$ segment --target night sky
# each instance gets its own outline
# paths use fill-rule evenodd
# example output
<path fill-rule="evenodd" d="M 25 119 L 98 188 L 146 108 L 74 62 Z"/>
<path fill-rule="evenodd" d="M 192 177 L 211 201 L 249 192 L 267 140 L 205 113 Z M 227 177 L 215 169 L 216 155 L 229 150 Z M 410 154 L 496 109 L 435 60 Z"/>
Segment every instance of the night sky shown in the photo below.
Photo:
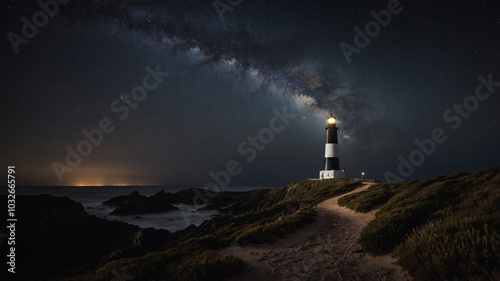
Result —
<path fill-rule="evenodd" d="M 18 185 L 203 185 L 211 180 L 210 173 L 226 170 L 226 163 L 238 164 L 238 172 L 231 176 L 229 185 L 281 186 L 297 180 L 317 177 L 323 168 L 326 119 L 332 114 L 338 118 L 340 165 L 350 177 L 358 177 L 365 171 L 366 177 L 379 180 L 424 178 L 461 171 L 474 171 L 500 164 L 500 39 L 500 9 L 497 1 L 251 1 L 119 1 L 62 1 L 50 6 L 45 13 L 37 1 L 13 1 L 1 2 L 1 115 L 0 132 L 1 166 L 15 165 Z M 403 157 L 407 161 L 412 155 L 415 169 L 397 169 Z M 76 152 L 79 143 L 84 156 L 67 160 L 68 149 Z M 32 25 L 34 16 L 39 26 L 36 32 L 28 26 L 22 30 L 24 16 Z M 420 151 L 415 141 L 427 144 Z M 83 130 L 93 136 L 93 145 Z"/>

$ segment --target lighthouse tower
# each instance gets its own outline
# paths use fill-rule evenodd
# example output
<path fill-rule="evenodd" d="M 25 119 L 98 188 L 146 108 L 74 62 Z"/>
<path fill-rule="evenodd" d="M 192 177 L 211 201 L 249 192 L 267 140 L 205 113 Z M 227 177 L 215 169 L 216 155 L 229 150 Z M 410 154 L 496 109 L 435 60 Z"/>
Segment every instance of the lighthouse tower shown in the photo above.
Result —
<path fill-rule="evenodd" d="M 327 121 L 326 134 L 325 157 L 325 169 L 320 171 L 320 179 L 341 178 L 345 178 L 345 171 L 339 169 L 338 145 L 338 141 L 337 132 L 338 128 L 336 124 L 336 119 L 332 114 Z"/>

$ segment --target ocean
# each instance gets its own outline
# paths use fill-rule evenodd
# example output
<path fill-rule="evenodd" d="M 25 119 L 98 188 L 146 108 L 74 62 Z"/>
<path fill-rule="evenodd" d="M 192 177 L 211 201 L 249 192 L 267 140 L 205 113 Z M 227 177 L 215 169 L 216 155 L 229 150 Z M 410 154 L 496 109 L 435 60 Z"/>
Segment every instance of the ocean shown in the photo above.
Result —
<path fill-rule="evenodd" d="M 95 186 L 55 187 L 42 187 L 32 186 L 26 187 L 20 186 L 16 188 L 16 195 L 31 195 L 48 194 L 59 197 L 64 196 L 82 204 L 88 214 L 109 220 L 113 220 L 120 221 L 139 226 L 143 228 L 152 227 L 156 229 L 163 229 L 175 232 L 183 229 L 192 224 L 198 226 L 205 221 L 218 214 L 217 210 L 200 210 L 205 206 L 197 206 L 197 208 L 191 205 L 179 204 L 174 204 L 179 210 L 172 211 L 154 214 L 150 214 L 126 216 L 120 216 L 108 215 L 114 208 L 102 205 L 103 202 L 113 197 L 130 194 L 134 191 L 138 191 L 142 195 L 149 196 L 153 195 L 162 190 L 166 192 L 174 193 L 180 190 L 192 187 L 168 186 L 113 186 L 99 187 Z M 261 188 L 277 189 L 274 187 L 265 187 L 243 186 L 241 187 L 227 187 L 223 191 L 237 191 L 241 192 Z"/>

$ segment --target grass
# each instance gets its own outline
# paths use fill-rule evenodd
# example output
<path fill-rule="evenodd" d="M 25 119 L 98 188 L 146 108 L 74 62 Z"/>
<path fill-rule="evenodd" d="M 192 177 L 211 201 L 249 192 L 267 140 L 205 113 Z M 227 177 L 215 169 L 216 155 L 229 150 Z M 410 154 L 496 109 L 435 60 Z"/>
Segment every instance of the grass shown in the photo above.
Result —
<path fill-rule="evenodd" d="M 357 212 L 362 212 L 364 213 L 370 211 L 378 205 L 386 203 L 396 192 L 387 187 L 387 185 L 383 184 L 375 184 L 369 189 L 361 192 L 348 195 L 340 198 L 338 202 L 339 206 L 344 206 L 356 211 Z"/>
<path fill-rule="evenodd" d="M 226 277 L 234 276 L 243 272 L 245 264 L 243 260 L 231 255 L 220 257 L 216 256 L 216 251 L 208 249 L 214 242 L 214 236 L 207 236 L 194 239 L 190 239 L 181 243 L 176 247 L 163 251 L 153 252 L 140 257 L 118 259 L 107 263 L 96 270 L 76 277 L 75 276 L 62 280 L 87 281 L 107 281 L 113 278 L 113 271 L 120 273 L 124 272 L 128 275 L 138 277 L 133 280 L 176 280 L 180 281 L 197 280 L 222 280 Z"/>
<path fill-rule="evenodd" d="M 416 277 L 420 280 L 453 280 L 456 276 L 463 280 L 500 280 L 500 271 L 498 253 L 500 253 L 500 236 L 498 230 L 498 226 L 490 223 L 475 222 L 468 219 L 459 219 L 455 221 L 439 221 L 431 222 L 419 229 L 414 229 L 407 239 L 396 248 L 394 253 L 399 257 L 399 262 L 411 275 Z"/>
<path fill-rule="evenodd" d="M 339 203 L 359 212 L 366 212 L 384 203 L 373 220 L 362 230 L 359 241 L 364 251 L 375 255 L 391 253 L 399 258 L 399 263 L 417 280 L 452 280 L 456 277 L 460 280 L 500 280 L 500 167 L 493 167 L 484 171 L 473 173 L 458 173 L 448 176 L 442 176 L 426 180 L 401 182 L 393 184 L 377 184 L 362 192 L 342 198 Z"/>
<path fill-rule="evenodd" d="M 262 243 L 272 243 L 287 234 L 296 232 L 296 230 L 302 227 L 306 224 L 314 223 L 316 213 L 308 208 L 299 211 L 292 215 L 287 216 L 268 223 L 250 228 L 235 238 L 235 242 L 240 245 L 245 245 L 251 243 L 259 244 Z"/>
<path fill-rule="evenodd" d="M 333 180 L 312 181 L 308 180 L 294 183 L 270 192 L 263 198 L 254 201 L 248 200 L 233 205 L 233 209 L 239 210 L 239 216 L 233 216 L 217 226 L 215 230 L 209 233 L 228 244 L 234 242 L 243 245 L 250 243 L 272 243 L 278 239 L 294 232 L 305 225 L 314 221 L 315 213 L 310 209 L 313 205 L 322 200 L 328 198 L 347 192 L 359 186 L 358 182 L 353 180 L 337 179 Z"/>
<path fill-rule="evenodd" d="M 398 258 L 398 263 L 417 280 L 490 280 L 500 280 L 500 166 L 475 173 L 458 173 L 448 176 L 441 176 L 425 180 L 418 180 L 393 183 L 376 184 L 364 191 L 341 198 L 339 204 L 360 212 L 366 212 L 378 208 L 375 218 L 362 230 L 359 241 L 364 251 L 374 255 L 391 254 Z M 250 243 L 271 243 L 314 221 L 315 213 L 311 207 L 324 199 L 333 197 L 352 190 L 360 185 L 356 180 L 330 180 L 312 181 L 308 180 L 294 183 L 273 191 L 259 191 L 237 199 L 223 214 L 202 225 L 186 237 L 180 237 L 177 246 L 166 250 L 152 252 L 142 256 L 110 261 L 87 273 L 67 280 L 109 280 L 114 277 L 110 272 L 123 270 L 139 280 L 219 280 L 242 273 L 245 263 L 235 256 L 218 256 L 216 251 L 231 244 L 246 245 Z"/>
<path fill-rule="evenodd" d="M 339 200 L 339 204 L 360 212 L 366 212 L 380 207 L 374 218 L 361 232 L 359 242 L 364 251 L 374 255 L 391 254 L 398 258 L 398 262 L 416 280 L 490 280 L 500 280 L 500 166 L 475 173 L 459 173 L 427 179 L 374 185 L 362 192 L 346 196 Z M 312 206 L 324 199 L 333 197 L 349 191 L 361 185 L 356 180 L 337 180 L 302 181 L 271 191 L 260 191 L 238 199 L 223 214 L 200 226 L 194 233 L 180 239 L 176 247 L 136 257 L 110 261 L 93 271 L 71 280 L 109 280 L 113 277 L 111 273 L 113 269 L 119 272 L 123 269 L 131 275 L 141 277 L 133 280 L 220 280 L 241 273 L 245 265 L 241 259 L 233 256 L 217 256 L 217 251 L 233 243 L 239 245 L 271 243 L 314 221 L 315 215 Z"/>
<path fill-rule="evenodd" d="M 316 213 L 310 208 L 319 201 L 350 191 L 360 185 L 359 181 L 344 179 L 333 179 L 331 180 L 307 180 L 291 184 L 276 190 L 270 191 L 257 190 L 242 198 L 235 196 L 236 202 L 226 209 L 223 214 L 201 225 L 193 235 L 188 235 L 184 238 L 180 237 L 177 246 L 166 250 L 152 252 L 139 257 L 132 257 L 110 261 L 89 272 L 66 280 L 84 281 L 91 280 L 109 280 L 113 277 L 112 270 L 122 273 L 122 269 L 132 276 L 136 276 L 135 280 L 172 280 L 176 281 L 193 280 L 223 280 L 227 277 L 236 275 L 242 272 L 245 264 L 240 258 L 230 255 L 222 257 L 217 256 L 216 251 L 234 243 L 240 245 L 266 243 L 272 243 L 278 239 L 296 231 L 306 224 L 314 222 Z"/>

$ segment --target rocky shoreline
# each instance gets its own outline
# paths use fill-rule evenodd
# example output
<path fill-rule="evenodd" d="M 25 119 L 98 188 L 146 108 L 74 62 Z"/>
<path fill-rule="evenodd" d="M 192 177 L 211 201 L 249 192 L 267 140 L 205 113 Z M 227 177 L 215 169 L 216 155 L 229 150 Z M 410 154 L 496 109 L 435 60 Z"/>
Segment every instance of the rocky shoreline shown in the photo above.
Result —
<path fill-rule="evenodd" d="M 82 205 L 67 198 L 47 195 L 17 196 L 16 250 L 16 280 L 107 281 L 123 270 L 140 280 L 238 280 L 289 280 L 315 279 L 358 280 L 403 280 L 406 276 L 405 269 L 416 280 L 430 280 L 425 276 L 439 276 L 439 280 L 474 277 L 478 280 L 498 280 L 500 259 L 492 254 L 500 251 L 499 228 L 500 166 L 474 173 L 460 173 L 423 180 L 384 184 L 367 184 L 353 179 L 307 180 L 294 183 L 275 190 L 256 190 L 245 192 L 219 192 L 206 207 L 219 210 L 220 214 L 198 226 L 192 225 L 175 233 L 136 226 L 121 222 L 111 221 L 86 213 Z M 143 204 L 143 212 L 156 211 L 162 204 L 191 203 L 196 190 L 189 189 L 170 194 L 162 191 L 148 198 L 135 192 L 107 200 L 107 204 L 117 206 Z M 447 242 L 446 249 L 453 249 L 457 255 L 441 255 L 433 249 L 442 245 Z M 455 271 L 453 265 L 471 261 L 461 272 Z M 7 252 L 7 243 L 0 243 L 0 250 Z M 393 255 L 404 270 L 394 265 Z M 436 263 L 441 267 L 428 271 Z M 0 200 L 6 200 L 6 196 L 0 196 Z M 418 265 L 428 262 L 425 267 Z"/>

